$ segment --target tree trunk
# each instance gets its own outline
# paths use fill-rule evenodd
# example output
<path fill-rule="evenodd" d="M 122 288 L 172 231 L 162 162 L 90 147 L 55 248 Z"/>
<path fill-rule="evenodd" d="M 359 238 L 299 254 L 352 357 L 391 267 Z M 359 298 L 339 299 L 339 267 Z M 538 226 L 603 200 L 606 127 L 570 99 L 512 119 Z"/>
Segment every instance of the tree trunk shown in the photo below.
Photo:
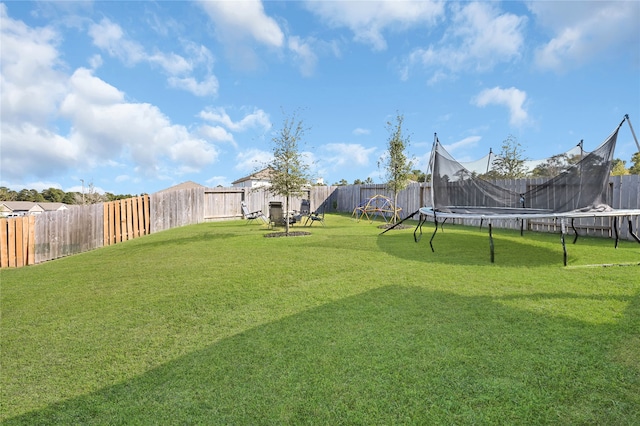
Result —
<path fill-rule="evenodd" d="M 397 203 L 398 193 L 396 190 L 394 193 L 394 203 L 392 207 L 393 209 L 393 218 L 392 222 L 393 224 L 397 223 L 399 218 L 398 216 Z"/>
<path fill-rule="evenodd" d="M 289 229 L 290 225 L 289 220 L 289 209 L 290 199 L 290 195 L 287 195 L 285 205 L 285 216 L 284 214 L 285 220 L 285 231 L 286 235 L 289 235 Z"/>

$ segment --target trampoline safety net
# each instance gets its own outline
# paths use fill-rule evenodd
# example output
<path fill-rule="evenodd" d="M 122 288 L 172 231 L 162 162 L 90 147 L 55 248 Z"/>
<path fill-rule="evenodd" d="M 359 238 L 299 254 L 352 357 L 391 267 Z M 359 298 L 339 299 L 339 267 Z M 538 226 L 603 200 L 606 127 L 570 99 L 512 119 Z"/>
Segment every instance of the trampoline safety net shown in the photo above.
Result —
<path fill-rule="evenodd" d="M 476 213 L 489 214 L 519 213 L 523 214 L 604 211 L 613 210 L 606 203 L 606 194 L 617 136 L 624 119 L 613 133 L 599 146 L 572 164 L 568 163 L 563 164 L 562 172 L 523 193 L 519 193 L 484 179 L 476 171 L 471 171 L 453 158 L 442 146 L 436 136 L 431 160 L 432 182 L 432 204 L 434 212 L 472 214 Z"/>

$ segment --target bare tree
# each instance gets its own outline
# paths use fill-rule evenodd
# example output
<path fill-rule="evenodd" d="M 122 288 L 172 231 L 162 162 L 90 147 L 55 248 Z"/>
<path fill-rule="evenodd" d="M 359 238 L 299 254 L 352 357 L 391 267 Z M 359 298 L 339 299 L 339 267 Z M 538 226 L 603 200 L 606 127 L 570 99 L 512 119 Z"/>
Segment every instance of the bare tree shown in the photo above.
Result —
<path fill-rule="evenodd" d="M 286 198 L 285 213 L 285 231 L 288 236 L 290 227 L 289 216 L 291 197 L 301 195 L 304 185 L 308 184 L 309 180 L 309 165 L 303 159 L 299 150 L 299 146 L 307 129 L 303 125 L 303 123 L 295 114 L 289 117 L 285 116 L 283 126 L 276 135 L 272 138 L 273 150 L 273 159 L 268 166 L 272 169 L 271 180 L 271 186 L 269 190 L 272 194 L 280 195 Z"/>
<path fill-rule="evenodd" d="M 83 189 L 81 194 L 76 193 L 76 197 L 75 204 L 96 204 L 104 201 L 104 197 L 97 191 L 92 180 L 85 189 L 83 180 Z"/>

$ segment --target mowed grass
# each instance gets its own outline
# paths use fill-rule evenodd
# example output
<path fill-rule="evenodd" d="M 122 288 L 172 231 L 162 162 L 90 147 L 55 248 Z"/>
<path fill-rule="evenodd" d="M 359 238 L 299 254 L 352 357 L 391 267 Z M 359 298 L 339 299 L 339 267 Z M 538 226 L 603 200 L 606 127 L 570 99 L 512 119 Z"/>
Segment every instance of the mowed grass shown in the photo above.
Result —
<path fill-rule="evenodd" d="M 425 225 L 422 241 L 413 242 L 413 228 L 381 234 L 376 225 L 338 215 L 327 215 L 325 228 L 313 226 L 310 237 L 265 238 L 266 228 L 238 221 L 201 224 L 167 231 L 106 248 L 26 268 L 1 271 L 1 324 L 0 419 L 5 424 L 456 424 L 640 424 L 640 266 L 588 266 L 598 264 L 631 264 L 640 262 L 640 244 L 624 240 L 616 250 L 611 239 L 580 238 L 576 245 L 568 244 L 569 267 L 563 267 L 559 235 L 494 230 L 496 263 L 490 264 L 487 230 L 447 225 L 434 239 L 435 254 L 428 247 L 433 225 Z"/>

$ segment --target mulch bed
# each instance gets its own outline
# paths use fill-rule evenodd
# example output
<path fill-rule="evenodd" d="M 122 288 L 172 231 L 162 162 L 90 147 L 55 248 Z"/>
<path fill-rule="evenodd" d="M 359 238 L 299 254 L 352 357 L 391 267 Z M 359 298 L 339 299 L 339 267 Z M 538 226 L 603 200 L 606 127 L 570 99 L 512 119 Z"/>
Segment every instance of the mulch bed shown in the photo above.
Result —
<path fill-rule="evenodd" d="M 290 231 L 288 235 L 286 232 L 276 232 L 264 234 L 265 239 L 266 238 L 288 237 L 304 236 L 311 235 L 311 233 L 310 232 L 302 231 Z"/>
<path fill-rule="evenodd" d="M 393 227 L 393 224 L 388 223 L 377 226 L 380 229 L 388 229 Z M 408 226 L 406 226 L 402 224 L 401 224 L 392 229 L 397 230 L 411 228 Z"/>

